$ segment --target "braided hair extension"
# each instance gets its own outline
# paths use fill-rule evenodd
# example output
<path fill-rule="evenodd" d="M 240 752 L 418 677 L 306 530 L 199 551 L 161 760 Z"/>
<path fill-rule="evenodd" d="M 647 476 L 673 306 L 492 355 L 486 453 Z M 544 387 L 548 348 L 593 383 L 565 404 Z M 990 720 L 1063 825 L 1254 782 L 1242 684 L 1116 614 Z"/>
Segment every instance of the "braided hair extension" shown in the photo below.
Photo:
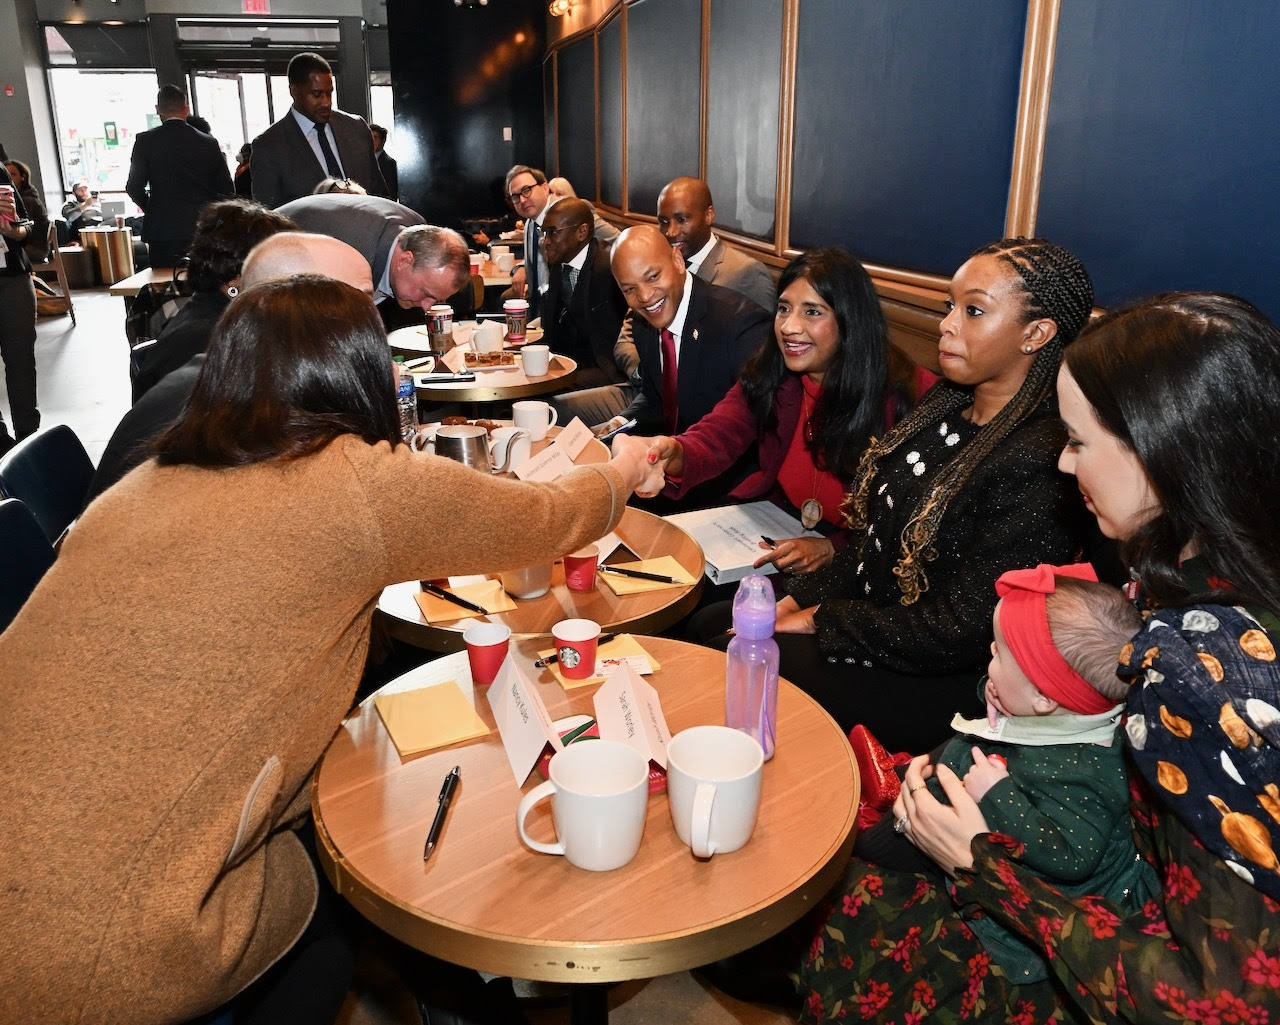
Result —
<path fill-rule="evenodd" d="M 901 538 L 901 556 L 894 572 L 899 579 L 903 605 L 913 605 L 929 586 L 924 564 L 937 556 L 933 544 L 948 506 L 966 485 L 981 462 L 1053 392 L 1063 350 L 1088 321 L 1093 302 L 1092 283 L 1081 261 L 1072 253 L 1044 239 L 1016 237 L 979 247 L 971 256 L 994 255 L 1014 269 L 1025 294 L 1024 323 L 1043 318 L 1053 319 L 1058 333 L 1039 349 L 1018 392 L 961 452 L 944 467 L 905 527 Z M 867 526 L 868 498 L 880 461 L 937 417 L 971 404 L 972 391 L 945 381 L 931 391 L 913 413 L 880 440 L 873 440 L 861 459 L 852 488 L 841 507 L 848 526 L 860 530 Z"/>

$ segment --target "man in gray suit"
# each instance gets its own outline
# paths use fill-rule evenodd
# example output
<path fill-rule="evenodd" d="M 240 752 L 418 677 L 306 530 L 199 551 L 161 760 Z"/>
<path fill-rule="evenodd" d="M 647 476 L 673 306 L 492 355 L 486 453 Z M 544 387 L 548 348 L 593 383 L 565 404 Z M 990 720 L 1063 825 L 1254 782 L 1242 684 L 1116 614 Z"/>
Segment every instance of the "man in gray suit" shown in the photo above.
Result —
<path fill-rule="evenodd" d="M 470 281 L 467 243 L 454 230 L 425 224 L 419 214 L 391 200 L 372 196 L 332 193 L 300 198 L 279 208 L 278 212 L 294 220 L 304 231 L 327 235 L 352 245 L 370 264 L 374 283 L 374 299 L 389 328 L 401 326 L 403 318 L 394 315 L 395 308 L 428 310 L 433 305 L 443 302 Z"/>
<path fill-rule="evenodd" d="M 772 314 L 776 302 L 774 279 L 764 264 L 727 245 L 712 232 L 715 211 L 710 190 L 704 181 L 690 177 L 679 177 L 668 183 L 659 194 L 657 205 L 657 226 L 672 247 L 681 254 L 687 269 L 702 280 L 737 292 Z M 619 423 L 621 414 L 640 394 L 639 359 L 633 339 L 632 314 L 624 321 L 614 351 L 615 363 L 628 379 L 627 384 L 606 386 L 569 393 L 550 400 L 556 408 L 561 423 L 579 415 L 586 423 L 601 425 L 606 429 Z"/>
<path fill-rule="evenodd" d="M 365 120 L 332 107 L 334 83 L 331 67 L 325 59 L 314 53 L 301 53 L 292 58 L 288 67 L 289 92 L 294 101 L 289 111 L 252 142 L 252 198 L 272 208 L 309 194 L 326 177 L 354 180 L 373 196 L 387 196 L 387 188 L 375 157 L 372 136 Z"/>

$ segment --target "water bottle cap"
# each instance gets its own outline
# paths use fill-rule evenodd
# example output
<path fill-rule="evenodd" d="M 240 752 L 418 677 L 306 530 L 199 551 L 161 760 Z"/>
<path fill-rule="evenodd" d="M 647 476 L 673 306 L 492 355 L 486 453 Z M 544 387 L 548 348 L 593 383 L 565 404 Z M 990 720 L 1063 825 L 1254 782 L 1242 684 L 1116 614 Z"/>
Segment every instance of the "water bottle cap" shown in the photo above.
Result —
<path fill-rule="evenodd" d="M 771 587 L 764 575 L 750 574 L 741 581 L 733 603 L 733 625 L 736 634 L 750 640 L 760 640 L 772 637 L 776 624 L 776 605 Z"/>

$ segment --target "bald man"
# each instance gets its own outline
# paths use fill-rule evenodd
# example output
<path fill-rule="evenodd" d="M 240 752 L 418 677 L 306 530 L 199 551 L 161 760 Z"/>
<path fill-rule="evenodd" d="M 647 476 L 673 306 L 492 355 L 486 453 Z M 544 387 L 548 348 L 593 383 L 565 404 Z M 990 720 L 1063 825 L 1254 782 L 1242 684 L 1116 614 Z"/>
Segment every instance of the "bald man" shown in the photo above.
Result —
<path fill-rule="evenodd" d="M 772 319 L 767 311 L 737 292 L 708 283 L 688 272 L 680 252 L 652 225 L 636 225 L 623 232 L 612 251 L 611 269 L 631 312 L 630 318 L 639 362 L 640 392 L 618 419 L 636 418 L 638 434 L 676 434 L 697 422 L 719 402 L 739 378 L 742 365 L 765 344 L 770 343 Z"/>
<path fill-rule="evenodd" d="M 729 247 L 713 233 L 715 210 L 709 188 L 703 180 L 681 176 L 669 182 L 659 194 L 657 206 L 658 227 L 672 248 L 679 252 L 688 271 L 705 281 L 736 291 L 772 314 L 776 300 L 775 283 L 766 266 L 737 249 Z M 624 323 L 614 349 L 614 363 L 628 379 L 626 383 L 573 392 L 554 401 L 562 422 L 576 414 L 591 425 L 603 423 L 629 405 L 637 396 L 639 359 L 632 335 L 632 321 L 628 319 Z"/>
<path fill-rule="evenodd" d="M 594 236 L 592 210 L 587 202 L 575 197 L 560 200 L 547 212 L 542 225 L 542 247 L 548 268 L 548 283 L 542 319 L 545 343 L 555 352 L 564 354 L 578 362 L 577 382 L 588 387 L 622 383 L 626 380 L 614 362 L 613 351 L 627 306 L 611 272 L 608 248 Z"/>
<path fill-rule="evenodd" d="M 107 445 L 89 488 L 86 505 L 150 456 L 150 442 L 176 420 L 192 390 L 205 360 L 203 352 L 164 378 L 142 396 L 120 422 Z M 245 260 L 241 274 L 242 284 L 246 289 L 256 284 L 300 273 L 320 274 L 349 284 L 372 297 L 373 283 L 370 265 L 351 245 L 329 237 L 298 232 L 281 232 L 269 237 L 253 249 Z"/>

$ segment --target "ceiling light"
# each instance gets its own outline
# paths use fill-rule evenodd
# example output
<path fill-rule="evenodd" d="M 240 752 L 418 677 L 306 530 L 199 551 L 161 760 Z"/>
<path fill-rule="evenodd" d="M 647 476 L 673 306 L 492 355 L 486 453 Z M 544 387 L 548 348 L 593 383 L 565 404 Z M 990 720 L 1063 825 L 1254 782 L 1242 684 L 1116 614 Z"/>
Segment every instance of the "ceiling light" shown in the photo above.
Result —
<path fill-rule="evenodd" d="M 548 10 L 552 16 L 560 17 L 568 14 L 572 6 L 571 0 L 551 0 Z"/>

